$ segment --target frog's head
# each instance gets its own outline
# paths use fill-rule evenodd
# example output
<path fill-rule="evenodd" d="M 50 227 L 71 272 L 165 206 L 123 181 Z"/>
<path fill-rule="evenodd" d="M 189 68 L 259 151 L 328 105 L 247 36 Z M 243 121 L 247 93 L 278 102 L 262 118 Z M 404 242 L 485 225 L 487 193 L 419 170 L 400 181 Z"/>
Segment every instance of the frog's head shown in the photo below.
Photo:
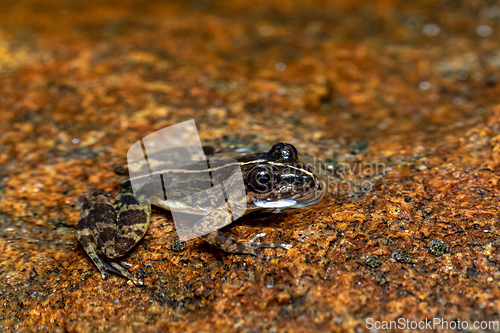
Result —
<path fill-rule="evenodd" d="M 248 164 L 244 171 L 245 177 L 245 183 L 247 194 L 247 210 L 263 209 L 278 209 L 303 207 L 314 203 L 318 201 L 324 196 L 325 190 L 325 183 L 319 179 L 313 171 L 311 166 L 301 161 L 298 156 L 297 150 L 293 145 L 285 143 L 278 143 L 271 148 L 262 158 L 256 159 L 253 164 Z"/>

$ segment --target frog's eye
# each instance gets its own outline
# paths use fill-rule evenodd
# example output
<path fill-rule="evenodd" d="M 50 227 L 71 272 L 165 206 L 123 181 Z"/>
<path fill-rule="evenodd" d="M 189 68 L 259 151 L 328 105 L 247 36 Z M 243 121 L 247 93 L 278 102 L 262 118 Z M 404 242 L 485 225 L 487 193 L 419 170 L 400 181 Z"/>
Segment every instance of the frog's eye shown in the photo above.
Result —
<path fill-rule="evenodd" d="M 248 179 L 248 184 L 252 190 L 261 193 L 267 192 L 273 189 L 274 181 L 272 170 L 265 166 L 256 166 L 250 171 Z"/>
<path fill-rule="evenodd" d="M 298 162 L 298 154 L 296 149 L 292 144 L 285 143 L 279 142 L 281 143 L 276 144 L 271 148 L 267 154 L 268 156 L 268 160 L 275 161 L 280 161 L 286 163 Z"/>

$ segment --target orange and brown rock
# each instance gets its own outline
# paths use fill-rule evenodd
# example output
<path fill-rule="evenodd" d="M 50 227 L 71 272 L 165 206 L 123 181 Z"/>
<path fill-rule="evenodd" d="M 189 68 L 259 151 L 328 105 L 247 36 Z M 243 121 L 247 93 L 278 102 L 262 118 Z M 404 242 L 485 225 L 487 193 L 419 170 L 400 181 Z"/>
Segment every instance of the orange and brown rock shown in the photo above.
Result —
<path fill-rule="evenodd" d="M 0 332 L 184 331 L 338 331 L 367 330 L 367 319 L 382 320 L 441 318 L 451 322 L 499 321 L 500 303 L 500 103 L 499 5 L 485 1 L 428 1 L 371 3 L 359 0 L 287 2 L 281 0 L 216 2 L 204 1 L 59 1 L 24 0 L 0 3 Z M 264 250 L 279 259 L 267 262 L 255 257 L 228 255 L 200 241 L 189 241 L 184 248 L 177 246 L 171 215 L 156 209 L 148 234 L 125 260 L 133 264 L 131 272 L 144 278 L 145 287 L 136 287 L 116 275 L 105 282 L 73 236 L 83 193 L 97 189 L 115 193 L 122 178 L 113 174 L 114 166 L 124 162 L 128 147 L 143 136 L 168 126 L 194 117 L 203 140 L 227 147 L 285 141 L 331 165 L 383 165 L 386 176 L 366 175 L 374 187 L 366 194 L 347 193 L 335 185 L 352 184 L 353 174 L 332 180 L 332 196 L 317 206 L 297 212 L 249 216 L 225 231 L 242 240 L 257 232 L 267 232 L 266 241 L 283 241 L 294 245 L 289 251 Z"/>

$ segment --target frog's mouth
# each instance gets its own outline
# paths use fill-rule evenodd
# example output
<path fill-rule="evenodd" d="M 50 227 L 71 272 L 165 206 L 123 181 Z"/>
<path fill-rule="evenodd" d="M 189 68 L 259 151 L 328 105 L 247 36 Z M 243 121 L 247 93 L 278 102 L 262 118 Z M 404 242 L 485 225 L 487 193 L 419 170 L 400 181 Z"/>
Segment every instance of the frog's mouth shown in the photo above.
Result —
<path fill-rule="evenodd" d="M 304 207 L 315 204 L 324 198 L 326 193 L 326 183 L 322 180 L 317 179 L 315 183 L 315 188 L 309 192 L 309 194 L 296 199 L 296 204 L 286 207 L 289 208 L 299 208 Z"/>
<path fill-rule="evenodd" d="M 288 208 L 293 206 L 298 203 L 297 202 L 297 201 L 289 199 L 290 200 L 286 199 L 285 200 L 271 201 L 262 201 L 254 202 L 255 206 L 266 209 L 272 208 L 281 209 Z"/>
<path fill-rule="evenodd" d="M 317 179 L 315 183 L 315 188 L 309 191 L 307 195 L 304 195 L 300 192 L 285 199 L 268 198 L 264 199 L 258 199 L 254 200 L 253 204 L 257 207 L 265 209 L 277 209 L 279 210 L 291 208 L 299 208 L 304 207 L 315 204 L 325 197 L 326 189 L 326 184 L 324 181 Z"/>

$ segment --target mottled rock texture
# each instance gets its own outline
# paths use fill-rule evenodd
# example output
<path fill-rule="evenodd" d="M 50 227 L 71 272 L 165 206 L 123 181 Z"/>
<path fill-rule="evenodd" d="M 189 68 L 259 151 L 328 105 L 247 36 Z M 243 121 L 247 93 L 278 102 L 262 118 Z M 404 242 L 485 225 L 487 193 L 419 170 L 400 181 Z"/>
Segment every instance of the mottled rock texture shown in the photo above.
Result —
<path fill-rule="evenodd" d="M 436 318 L 465 321 L 500 320 L 500 221 L 499 217 L 500 139 L 500 6 L 493 1 L 280 1 L 99 1 L 22 0 L 0 2 L 0 332 L 182 331 L 296 332 L 367 330 L 367 320 L 421 320 Z M 146 286 L 138 287 L 115 275 L 105 282 L 74 237 L 82 193 L 101 190 L 115 195 L 122 176 L 113 175 L 114 166 L 125 162 L 127 148 L 141 137 L 175 123 L 195 118 L 202 141 L 224 147 L 273 144 L 278 141 L 290 142 L 314 157 L 331 176 L 329 197 L 319 205 L 295 212 L 249 215 L 225 231 L 242 240 L 266 231 L 265 241 L 293 243 L 292 250 L 263 250 L 278 259 L 269 262 L 250 256 L 228 255 L 198 240 L 179 246 L 170 214 L 156 209 L 148 234 L 125 260 L 133 265 L 131 272 L 145 280 Z M 428 244 L 435 239 L 445 242 L 449 251 L 431 251 Z M 366 184 L 368 192 L 354 190 L 353 185 Z M 382 261 L 372 265 L 367 259 L 375 255 Z"/>

